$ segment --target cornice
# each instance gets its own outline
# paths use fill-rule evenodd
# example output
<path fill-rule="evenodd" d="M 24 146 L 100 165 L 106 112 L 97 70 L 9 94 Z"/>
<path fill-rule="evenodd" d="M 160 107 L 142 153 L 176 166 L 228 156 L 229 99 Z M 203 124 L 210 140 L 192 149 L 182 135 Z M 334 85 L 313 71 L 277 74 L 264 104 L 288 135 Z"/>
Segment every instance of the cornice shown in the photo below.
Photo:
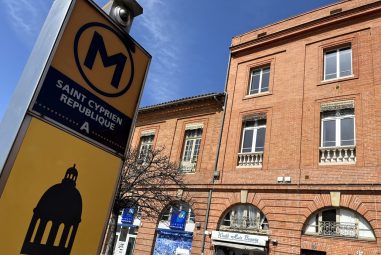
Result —
<path fill-rule="evenodd" d="M 317 19 L 301 24 L 273 33 L 235 45 L 230 47 L 231 54 L 237 53 L 241 51 L 250 49 L 256 47 L 260 47 L 266 44 L 269 44 L 280 40 L 284 40 L 289 38 L 293 36 L 299 35 L 313 31 L 333 24 L 368 15 L 378 12 L 381 12 L 381 1 L 378 1 L 351 9 L 343 11 L 339 13 L 327 16 Z"/>

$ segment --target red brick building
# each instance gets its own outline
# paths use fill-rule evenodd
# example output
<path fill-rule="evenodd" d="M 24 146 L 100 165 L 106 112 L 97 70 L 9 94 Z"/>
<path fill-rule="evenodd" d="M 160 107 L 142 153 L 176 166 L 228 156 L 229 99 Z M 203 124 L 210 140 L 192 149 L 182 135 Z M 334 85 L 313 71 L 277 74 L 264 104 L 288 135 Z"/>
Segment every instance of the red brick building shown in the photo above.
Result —
<path fill-rule="evenodd" d="M 196 161 L 184 162 L 190 191 L 196 202 L 189 212 L 189 222 L 193 224 L 192 254 L 242 255 L 267 254 L 293 254 L 316 255 L 331 254 L 372 255 L 381 254 L 381 223 L 379 219 L 381 207 L 381 164 L 379 155 L 381 151 L 381 103 L 381 39 L 381 1 L 369 0 L 347 0 L 287 19 L 233 38 L 226 86 L 227 100 L 223 111 L 223 95 L 215 94 L 185 99 L 141 109 L 133 140 L 135 147 L 147 142 L 149 146 L 165 145 L 169 154 L 174 161 L 182 162 L 194 156 L 197 149 Z M 158 218 L 158 223 L 143 222 L 139 230 L 134 254 L 152 254 L 160 223 Z M 178 254 L 187 254 L 179 248 Z M 221 144 L 218 138 L 222 129 Z M 193 139 L 192 146 L 186 143 Z"/>

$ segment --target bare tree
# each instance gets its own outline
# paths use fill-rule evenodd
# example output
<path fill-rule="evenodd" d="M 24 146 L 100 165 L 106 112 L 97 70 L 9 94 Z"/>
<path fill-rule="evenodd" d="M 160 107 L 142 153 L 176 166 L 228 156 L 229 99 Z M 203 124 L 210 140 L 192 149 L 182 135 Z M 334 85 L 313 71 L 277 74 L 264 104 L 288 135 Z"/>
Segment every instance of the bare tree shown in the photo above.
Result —
<path fill-rule="evenodd" d="M 120 212 L 125 208 L 138 208 L 142 218 L 155 220 L 160 216 L 163 209 L 170 204 L 176 204 L 179 200 L 189 204 L 191 200 L 188 196 L 185 190 L 186 186 L 184 182 L 183 175 L 179 170 L 178 165 L 170 161 L 168 157 L 163 152 L 164 148 L 154 149 L 149 150 L 144 153 L 139 153 L 138 149 L 132 149 L 127 152 L 117 194 L 116 195 L 108 229 L 108 233 L 105 240 L 104 245 L 106 245 L 104 254 L 113 254 L 113 250 L 115 245 L 115 239 L 117 222 L 117 218 Z"/>

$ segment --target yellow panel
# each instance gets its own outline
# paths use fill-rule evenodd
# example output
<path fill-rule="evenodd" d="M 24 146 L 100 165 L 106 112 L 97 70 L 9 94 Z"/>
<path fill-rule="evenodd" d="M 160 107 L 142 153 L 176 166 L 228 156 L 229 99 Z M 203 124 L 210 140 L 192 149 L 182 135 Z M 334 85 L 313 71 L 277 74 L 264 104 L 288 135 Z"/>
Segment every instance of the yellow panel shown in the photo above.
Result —
<path fill-rule="evenodd" d="M 69 220 L 78 217 L 78 197 L 73 189 L 78 191 L 82 204 L 82 210 L 78 227 L 70 255 L 85 255 L 96 254 L 98 246 L 101 241 L 103 229 L 108 217 L 108 211 L 116 184 L 122 160 L 114 156 L 60 130 L 39 120 L 33 118 L 31 122 L 12 169 L 0 201 L 0 226 L 1 254 L 20 254 L 26 236 L 34 214 L 41 216 L 36 224 L 36 228 L 43 223 L 44 217 L 54 217 L 51 221 L 54 230 L 54 224 L 63 219 Z M 77 176 L 74 170 L 70 170 L 65 178 L 66 170 L 76 164 Z M 36 239 L 39 232 L 32 229 L 31 236 Z M 64 245 L 68 244 L 70 240 L 65 240 Z M 61 231 L 58 224 L 57 233 Z M 56 235 L 64 235 L 64 229 L 62 233 Z M 69 232 L 74 232 L 72 227 Z M 53 239 L 53 244 L 58 242 Z"/>

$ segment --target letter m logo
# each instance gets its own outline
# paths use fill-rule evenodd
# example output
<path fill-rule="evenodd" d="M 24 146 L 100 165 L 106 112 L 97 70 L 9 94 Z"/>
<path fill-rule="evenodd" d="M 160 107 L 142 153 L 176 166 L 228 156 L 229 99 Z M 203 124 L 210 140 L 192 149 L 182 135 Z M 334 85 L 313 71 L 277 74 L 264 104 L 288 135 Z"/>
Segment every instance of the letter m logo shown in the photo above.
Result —
<path fill-rule="evenodd" d="M 101 58 L 104 67 L 107 67 L 115 65 L 115 70 L 112 78 L 111 85 L 116 88 L 118 88 L 123 72 L 126 62 L 127 58 L 124 54 L 120 53 L 110 56 L 107 55 L 107 53 L 103 38 L 100 34 L 95 31 L 88 51 L 85 60 L 83 64 L 91 70 L 92 69 L 98 52 Z"/>

